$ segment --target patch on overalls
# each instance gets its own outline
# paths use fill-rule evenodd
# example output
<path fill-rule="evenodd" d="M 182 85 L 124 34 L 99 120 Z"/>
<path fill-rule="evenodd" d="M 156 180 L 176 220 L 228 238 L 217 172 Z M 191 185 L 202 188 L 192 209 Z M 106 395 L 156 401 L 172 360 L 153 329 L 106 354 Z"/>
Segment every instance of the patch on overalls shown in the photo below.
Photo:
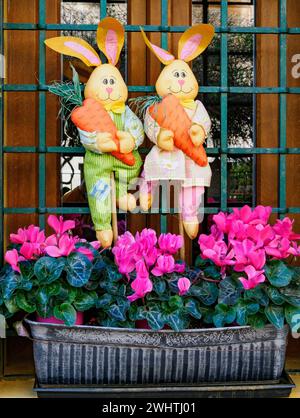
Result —
<path fill-rule="evenodd" d="M 90 194 L 93 197 L 97 200 L 105 200 L 108 196 L 110 193 L 110 185 L 104 181 L 102 180 L 100 180 L 96 182 L 91 191 Z"/>

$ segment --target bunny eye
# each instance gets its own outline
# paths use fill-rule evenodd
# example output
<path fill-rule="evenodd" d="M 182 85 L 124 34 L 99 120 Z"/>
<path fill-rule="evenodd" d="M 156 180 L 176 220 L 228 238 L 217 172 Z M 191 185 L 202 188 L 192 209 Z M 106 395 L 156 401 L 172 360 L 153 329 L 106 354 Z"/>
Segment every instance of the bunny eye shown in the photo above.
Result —
<path fill-rule="evenodd" d="M 110 84 L 113 85 L 115 84 L 115 80 L 114 79 L 110 79 Z"/>
<path fill-rule="evenodd" d="M 175 73 L 174 71 L 174 77 L 179 78 L 180 77 L 180 73 L 176 71 Z"/>
<path fill-rule="evenodd" d="M 181 75 L 182 78 L 186 78 L 187 74 L 184 72 L 182 72 Z"/>
<path fill-rule="evenodd" d="M 103 82 L 104 85 L 107 85 L 108 83 L 108 79 L 104 79 Z"/>

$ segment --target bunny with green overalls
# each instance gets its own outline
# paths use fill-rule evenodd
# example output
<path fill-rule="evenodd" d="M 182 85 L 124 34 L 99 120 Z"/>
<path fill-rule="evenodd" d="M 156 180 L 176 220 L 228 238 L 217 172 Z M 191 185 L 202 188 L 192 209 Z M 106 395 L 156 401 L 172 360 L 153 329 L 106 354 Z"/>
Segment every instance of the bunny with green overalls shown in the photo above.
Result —
<path fill-rule="evenodd" d="M 123 26 L 115 19 L 108 17 L 99 23 L 97 34 L 97 43 L 100 50 L 104 53 L 108 60 L 108 64 L 102 64 L 98 54 L 89 44 L 80 38 L 72 37 L 58 37 L 45 40 L 47 46 L 62 54 L 77 57 L 87 65 L 95 67 L 85 87 L 84 93 L 85 99 L 83 106 L 79 108 L 81 113 L 79 121 L 85 120 L 86 124 L 75 123 L 78 129 L 81 141 L 86 150 L 84 165 L 84 173 L 90 209 L 98 240 L 103 248 L 111 247 L 113 236 L 111 221 L 111 174 L 114 173 L 116 182 L 117 205 L 123 211 L 133 211 L 136 207 L 136 201 L 134 196 L 128 192 L 128 185 L 136 179 L 139 175 L 142 164 L 141 158 L 137 150 L 144 140 L 144 132 L 143 125 L 137 116 L 125 104 L 128 98 L 128 89 L 118 69 L 116 68 L 124 42 L 125 34 Z M 106 119 L 100 109 L 109 113 L 110 118 L 107 124 L 107 129 L 83 129 L 83 126 L 97 126 Z M 111 120 L 113 121 L 115 132 L 115 139 L 110 128 Z M 93 120 L 97 125 L 92 125 Z"/>

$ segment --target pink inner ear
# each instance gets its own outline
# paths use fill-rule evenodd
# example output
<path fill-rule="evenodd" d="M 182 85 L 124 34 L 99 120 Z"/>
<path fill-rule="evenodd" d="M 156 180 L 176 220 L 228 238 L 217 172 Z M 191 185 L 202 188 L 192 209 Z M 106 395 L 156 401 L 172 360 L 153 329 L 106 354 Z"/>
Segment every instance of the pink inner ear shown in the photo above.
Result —
<path fill-rule="evenodd" d="M 174 56 L 161 48 L 151 43 L 151 46 L 157 55 L 166 61 L 172 61 L 176 58 Z"/>
<path fill-rule="evenodd" d="M 200 44 L 202 39 L 202 35 L 200 34 L 195 34 L 186 42 L 182 50 L 180 55 L 180 59 L 184 60 L 191 56 L 197 49 Z"/>
<path fill-rule="evenodd" d="M 64 45 L 76 52 L 82 55 L 92 64 L 97 66 L 101 64 L 101 62 L 99 58 L 88 49 L 83 46 L 72 41 L 67 41 L 69 42 L 65 42 Z"/>
<path fill-rule="evenodd" d="M 106 51 L 111 62 L 115 65 L 117 64 L 116 59 L 117 61 L 118 43 L 118 38 L 116 32 L 112 30 L 108 30 L 105 42 L 105 45 Z"/>

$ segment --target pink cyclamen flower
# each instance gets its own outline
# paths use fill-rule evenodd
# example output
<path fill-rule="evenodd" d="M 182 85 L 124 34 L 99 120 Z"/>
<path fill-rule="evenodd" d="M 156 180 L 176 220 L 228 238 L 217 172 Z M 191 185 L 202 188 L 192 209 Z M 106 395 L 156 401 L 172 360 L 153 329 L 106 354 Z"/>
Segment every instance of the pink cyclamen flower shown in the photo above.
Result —
<path fill-rule="evenodd" d="M 45 240 L 45 234 L 43 230 L 39 230 L 41 229 L 37 226 L 31 225 L 27 228 L 19 228 L 17 234 L 10 234 L 10 239 L 12 243 L 19 244 L 23 244 L 24 242 L 28 242 L 36 244 L 43 244 Z"/>
<path fill-rule="evenodd" d="M 152 291 L 153 287 L 152 281 L 150 280 L 148 271 L 144 261 L 142 260 L 141 260 L 136 263 L 136 267 L 137 275 L 135 280 L 131 283 L 131 288 L 136 292 L 132 295 L 128 296 L 128 301 L 133 302 L 138 299 L 142 298 L 148 293 Z"/>
<path fill-rule="evenodd" d="M 282 220 L 276 220 L 276 224 L 273 227 L 273 228 L 277 235 L 281 237 L 286 238 L 290 240 L 300 240 L 300 235 L 293 232 L 293 225 L 294 221 L 293 221 L 289 218 L 287 217 Z"/>
<path fill-rule="evenodd" d="M 244 269 L 248 277 L 248 279 L 241 277 L 239 279 L 246 290 L 249 290 L 254 288 L 265 281 L 264 270 L 258 271 L 252 266 L 248 266 Z"/>
<path fill-rule="evenodd" d="M 141 233 L 137 232 L 135 238 L 136 243 L 135 244 L 135 250 L 134 257 L 136 261 L 140 260 L 142 258 L 144 259 L 148 267 L 154 265 L 157 259 L 158 255 L 158 251 L 156 247 L 157 241 L 157 237 L 156 232 L 152 229 L 145 229 Z"/>
<path fill-rule="evenodd" d="M 122 274 L 125 274 L 128 278 L 128 274 L 134 271 L 136 263 L 133 257 L 134 253 L 134 249 L 132 247 L 131 249 L 126 247 L 127 246 L 120 246 L 116 245 L 113 249 L 112 251 L 114 255 L 115 259 L 115 263 L 117 264 L 119 272 Z"/>
<path fill-rule="evenodd" d="M 34 260 L 39 256 L 42 254 L 41 246 L 39 244 L 35 244 L 27 242 L 26 242 L 21 246 L 20 250 L 20 254 L 27 260 Z"/>
<path fill-rule="evenodd" d="M 259 270 L 263 268 L 266 262 L 265 250 L 261 249 L 257 249 L 254 242 L 248 239 L 246 239 L 241 242 L 232 240 L 231 245 L 233 246 L 235 257 L 235 263 L 234 270 L 239 272 L 244 271 L 247 265 L 252 265 L 255 269 Z"/>
<path fill-rule="evenodd" d="M 199 243 L 203 258 L 212 260 L 217 266 L 224 268 L 229 265 L 234 265 L 235 263 L 233 260 L 234 254 L 234 250 L 229 250 L 226 243 L 222 240 L 216 241 L 214 237 L 210 235 L 201 234 L 199 238 Z"/>
<path fill-rule="evenodd" d="M 162 276 L 165 274 L 169 274 L 175 272 L 182 273 L 185 269 L 185 264 L 176 264 L 174 259 L 173 256 L 169 255 L 162 255 L 157 258 L 157 262 L 156 265 L 152 271 L 152 274 L 157 277 Z"/>
<path fill-rule="evenodd" d="M 174 254 L 176 254 L 183 244 L 183 237 L 180 235 L 173 234 L 169 233 L 165 234 L 161 234 L 158 240 L 158 243 L 159 247 L 163 253 Z"/>
<path fill-rule="evenodd" d="M 67 256 L 76 249 L 75 247 L 76 239 L 65 234 L 61 236 L 58 241 L 58 245 L 56 246 L 48 246 L 45 248 L 45 252 L 51 257 L 53 257 L 57 258 L 58 257 Z"/>
<path fill-rule="evenodd" d="M 268 255 L 273 257 L 276 259 L 284 259 L 289 257 L 293 252 L 293 247 L 291 241 L 287 238 L 278 236 L 273 240 L 266 246 L 265 250 Z"/>
<path fill-rule="evenodd" d="M 182 296 L 188 292 L 191 285 L 191 283 L 189 279 L 185 277 L 179 279 L 177 284 L 178 286 L 179 291 L 179 295 Z"/>
<path fill-rule="evenodd" d="M 220 231 L 224 233 L 228 233 L 230 229 L 231 222 L 229 218 L 228 220 L 228 215 L 223 212 L 219 212 L 218 214 L 214 215 L 213 216 L 213 220 L 219 230 Z"/>
<path fill-rule="evenodd" d="M 55 232 L 58 236 L 62 235 L 67 231 L 75 228 L 75 221 L 71 220 L 64 221 L 62 216 L 59 217 L 59 218 L 53 215 L 50 215 L 47 220 L 48 224 Z"/>
<path fill-rule="evenodd" d="M 6 262 L 11 265 L 12 269 L 17 272 L 20 273 L 20 269 L 18 265 L 19 257 L 18 253 L 16 249 L 14 249 L 6 252 L 5 257 L 4 257 Z"/>

